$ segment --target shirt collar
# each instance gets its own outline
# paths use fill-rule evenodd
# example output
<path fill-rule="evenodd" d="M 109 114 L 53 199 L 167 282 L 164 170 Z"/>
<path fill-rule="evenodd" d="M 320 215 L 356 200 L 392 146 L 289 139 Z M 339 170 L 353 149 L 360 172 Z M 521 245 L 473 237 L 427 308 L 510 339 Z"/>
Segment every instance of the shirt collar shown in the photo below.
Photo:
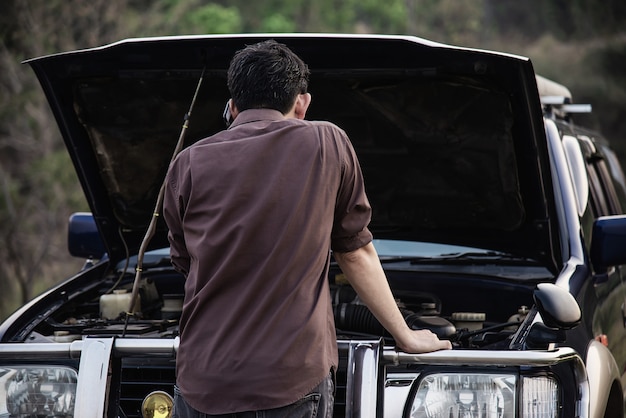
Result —
<path fill-rule="evenodd" d="M 239 113 L 233 122 L 231 127 L 233 127 L 247 123 L 260 121 L 263 120 L 281 120 L 286 118 L 280 111 L 274 109 L 262 108 L 257 109 L 248 109 L 243 111 Z"/>

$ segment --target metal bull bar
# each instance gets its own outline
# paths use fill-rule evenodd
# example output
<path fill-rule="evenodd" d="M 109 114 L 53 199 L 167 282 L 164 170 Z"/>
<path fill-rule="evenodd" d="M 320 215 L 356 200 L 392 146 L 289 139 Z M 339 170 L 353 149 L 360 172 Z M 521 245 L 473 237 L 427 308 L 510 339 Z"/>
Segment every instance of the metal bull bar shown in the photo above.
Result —
<path fill-rule="evenodd" d="M 109 389 L 111 361 L 114 356 L 131 356 L 136 355 L 175 358 L 179 343 L 178 337 L 174 339 L 136 339 L 95 337 L 67 343 L 0 344 L 0 362 L 7 359 L 24 361 L 44 359 L 48 361 L 74 359 L 80 359 L 74 417 L 86 418 L 101 418 L 105 416 Z M 379 379 L 382 373 L 381 359 L 383 346 L 381 341 L 339 341 L 339 349 L 348 351 L 348 365 L 346 403 L 346 416 L 357 418 L 374 418 L 382 415 L 382 404 L 378 398 L 383 392 L 384 379 Z"/>
<path fill-rule="evenodd" d="M 417 355 L 398 352 L 392 347 L 384 347 L 382 340 L 340 340 L 337 347 L 342 351 L 347 350 L 348 355 L 346 393 L 346 418 L 374 418 L 383 416 L 384 404 L 385 366 L 392 364 L 484 365 L 486 364 L 546 366 L 577 358 L 580 363 L 580 373 L 585 374 L 584 368 L 576 352 L 570 348 L 562 348 L 551 351 L 525 351 L 522 357 L 518 351 L 485 351 L 449 350 Z M 180 339 L 141 339 L 89 337 L 82 340 L 66 343 L 18 343 L 0 344 L 0 368 L 3 360 L 26 362 L 30 360 L 44 360 L 48 362 L 56 360 L 80 359 L 75 410 L 74 416 L 82 418 L 103 418 L 106 413 L 112 357 L 129 356 L 149 356 L 167 358 L 175 358 Z"/>

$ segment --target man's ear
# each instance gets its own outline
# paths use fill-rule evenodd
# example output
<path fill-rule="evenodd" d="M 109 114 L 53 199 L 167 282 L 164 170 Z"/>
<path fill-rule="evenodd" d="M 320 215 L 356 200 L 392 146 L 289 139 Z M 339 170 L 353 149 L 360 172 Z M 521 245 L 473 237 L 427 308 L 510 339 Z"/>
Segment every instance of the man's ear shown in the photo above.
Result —
<path fill-rule="evenodd" d="M 304 119 L 306 115 L 307 110 L 311 102 L 312 98 L 311 93 L 305 93 L 303 94 L 298 94 L 295 105 L 294 110 L 294 114 L 295 118 L 300 119 Z"/>
<path fill-rule="evenodd" d="M 230 112 L 233 121 L 236 118 L 239 112 L 231 97 L 231 99 L 229 99 L 228 104 Z"/>

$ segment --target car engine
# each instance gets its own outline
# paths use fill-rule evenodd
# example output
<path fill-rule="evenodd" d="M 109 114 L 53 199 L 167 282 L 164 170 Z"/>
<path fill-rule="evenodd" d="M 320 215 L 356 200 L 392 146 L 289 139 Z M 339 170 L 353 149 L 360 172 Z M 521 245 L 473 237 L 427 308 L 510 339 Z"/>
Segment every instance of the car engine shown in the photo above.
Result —
<path fill-rule="evenodd" d="M 113 275 L 105 281 L 76 298 L 60 305 L 58 310 L 41 322 L 26 338 L 26 342 L 70 342 L 89 336 L 115 336 L 143 338 L 175 338 L 178 334 L 178 324 L 183 302 L 183 278 L 163 261 L 157 266 L 153 266 L 147 270 L 139 289 L 139 297 L 133 312 L 125 312 L 129 305 L 132 283 L 130 274 Z M 439 297 L 437 292 L 402 291 L 401 285 L 394 289 L 398 305 L 408 325 L 413 329 L 429 329 L 443 339 L 450 339 L 456 348 L 471 348 L 498 347 L 510 337 L 529 312 L 530 295 L 520 294 L 518 305 L 506 304 L 506 311 L 497 318 L 491 318 L 492 314 L 478 309 L 444 310 L 442 300 L 450 299 L 446 304 L 456 304 L 453 295 L 463 294 L 462 289 L 457 292 L 447 292 L 447 297 Z M 349 339 L 372 338 L 383 338 L 386 344 L 393 345 L 394 341 L 365 305 L 360 300 L 350 284 L 334 282 L 339 274 L 331 275 L 330 289 L 338 337 Z M 444 289 L 447 285 L 443 282 L 436 287 Z M 517 300 L 508 296 L 512 303 Z M 395 282 L 391 279 L 392 288 Z"/>

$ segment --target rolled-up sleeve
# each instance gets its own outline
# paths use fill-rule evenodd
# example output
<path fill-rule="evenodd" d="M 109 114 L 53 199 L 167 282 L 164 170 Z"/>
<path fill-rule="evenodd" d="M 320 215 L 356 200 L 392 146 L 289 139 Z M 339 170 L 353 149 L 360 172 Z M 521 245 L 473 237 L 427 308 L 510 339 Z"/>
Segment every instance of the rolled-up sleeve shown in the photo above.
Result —
<path fill-rule="evenodd" d="M 331 250 L 338 252 L 350 252 L 362 247 L 372 241 L 372 235 L 368 228 L 371 218 L 372 210 L 365 192 L 364 182 L 359 162 L 355 152 L 347 137 L 343 141 L 343 145 L 340 149 L 343 153 L 341 182 L 338 194 L 332 233 L 331 238 Z"/>

